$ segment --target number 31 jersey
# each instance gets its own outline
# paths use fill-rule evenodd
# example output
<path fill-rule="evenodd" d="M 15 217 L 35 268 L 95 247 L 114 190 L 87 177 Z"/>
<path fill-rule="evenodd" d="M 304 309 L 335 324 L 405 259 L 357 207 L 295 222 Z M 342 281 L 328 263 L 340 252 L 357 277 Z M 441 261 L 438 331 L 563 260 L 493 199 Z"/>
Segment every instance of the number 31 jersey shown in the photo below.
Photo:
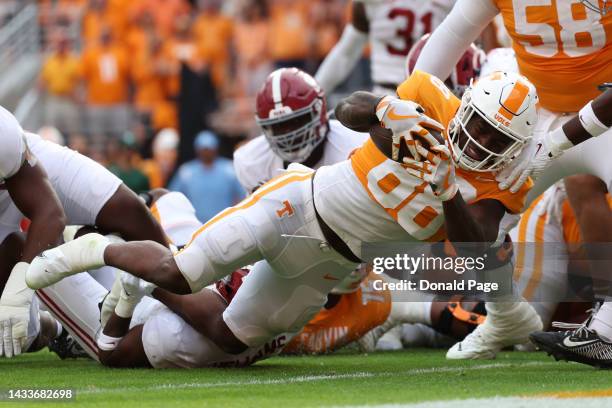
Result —
<path fill-rule="evenodd" d="M 452 7 L 454 0 L 379 0 L 379 1 L 364 1 L 366 14 L 369 24 L 369 33 L 371 52 L 371 70 L 373 83 L 382 84 L 399 84 L 405 80 L 405 59 L 412 46 L 422 35 L 432 32 L 444 19 Z"/>
<path fill-rule="evenodd" d="M 369 138 L 351 157 L 349 161 L 319 169 L 315 176 L 315 203 L 322 218 L 348 244 L 355 254 L 360 254 L 362 242 L 415 241 L 439 241 L 445 238 L 442 202 L 435 197 L 429 184 L 407 173 L 402 164 L 388 159 Z M 397 90 L 400 98 L 415 101 L 423 107 L 427 115 L 441 123 L 446 129 L 461 103 L 439 79 L 421 71 L 415 71 Z M 498 200 L 509 213 L 519 213 L 524 205 L 526 195 L 532 184 L 528 182 L 515 194 L 499 189 L 493 173 L 465 171 L 456 167 L 457 182 L 463 198 L 469 204 L 486 199 Z"/>

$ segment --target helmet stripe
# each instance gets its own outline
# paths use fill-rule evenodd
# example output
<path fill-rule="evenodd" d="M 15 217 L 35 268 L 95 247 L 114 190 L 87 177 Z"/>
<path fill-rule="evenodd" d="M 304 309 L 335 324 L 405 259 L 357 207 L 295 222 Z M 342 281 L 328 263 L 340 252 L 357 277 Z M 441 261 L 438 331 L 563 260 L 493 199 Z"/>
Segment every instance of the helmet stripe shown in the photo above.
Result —
<path fill-rule="evenodd" d="M 283 69 L 279 69 L 272 73 L 272 97 L 275 104 L 276 109 L 280 108 L 283 106 L 282 102 L 281 81 Z"/>
<path fill-rule="evenodd" d="M 497 112 L 506 118 L 511 121 L 518 112 L 525 99 L 529 93 L 529 88 L 526 84 L 521 81 L 516 81 L 512 90 L 506 99 L 501 104 L 501 106 Z"/>

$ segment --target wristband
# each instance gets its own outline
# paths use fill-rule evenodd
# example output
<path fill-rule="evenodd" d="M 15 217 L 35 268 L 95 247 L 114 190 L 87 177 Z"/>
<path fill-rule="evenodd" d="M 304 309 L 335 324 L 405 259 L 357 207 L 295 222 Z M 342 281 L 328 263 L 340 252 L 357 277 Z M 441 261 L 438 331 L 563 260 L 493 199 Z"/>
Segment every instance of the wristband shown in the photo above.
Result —
<path fill-rule="evenodd" d="M 98 335 L 97 344 L 98 348 L 103 351 L 112 351 L 116 348 L 123 337 L 113 337 L 106 335 L 102 332 Z"/>
<path fill-rule="evenodd" d="M 584 128 L 591 136 L 596 137 L 607 131 L 609 128 L 600 121 L 595 114 L 592 108 L 592 101 L 591 101 L 579 111 L 578 116 L 581 124 Z"/>

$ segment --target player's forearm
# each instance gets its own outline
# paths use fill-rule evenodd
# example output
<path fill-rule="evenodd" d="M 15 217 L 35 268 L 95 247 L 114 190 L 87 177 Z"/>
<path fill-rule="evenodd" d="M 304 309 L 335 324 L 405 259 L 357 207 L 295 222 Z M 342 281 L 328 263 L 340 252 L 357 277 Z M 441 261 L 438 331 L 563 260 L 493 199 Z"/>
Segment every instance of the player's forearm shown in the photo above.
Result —
<path fill-rule="evenodd" d="M 443 202 L 443 207 L 445 219 L 446 234 L 449 241 L 454 242 L 493 242 L 497 236 L 497 232 L 489 231 L 486 226 L 478 222 L 471 213 L 460 192 L 458 192 L 452 199 Z"/>
<path fill-rule="evenodd" d="M 584 242 L 612 242 L 612 211 L 607 199 L 607 188 L 605 183 L 597 177 L 589 175 L 568 176 L 564 181 L 566 187 L 567 197 L 576 217 L 582 236 Z"/>
<path fill-rule="evenodd" d="M 365 91 L 358 91 L 343 99 L 337 106 L 335 110 L 336 118 L 345 126 L 353 130 L 361 132 L 368 132 L 372 126 L 379 123 L 376 113 L 376 108 L 381 97 Z"/>
<path fill-rule="evenodd" d="M 129 326 L 131 321 L 131 317 L 125 318 L 119 316 L 114 312 L 113 312 L 97 341 L 99 350 L 98 355 L 101 363 L 108 366 L 114 366 L 116 361 L 120 360 L 122 357 L 122 349 L 120 346 L 123 339 L 129 331 Z"/>
<path fill-rule="evenodd" d="M 346 79 L 363 53 L 363 49 L 367 42 L 367 34 L 356 29 L 352 24 L 346 26 L 340 39 L 329 54 L 325 59 L 316 73 L 315 78 L 322 88 L 327 92 L 333 91 L 342 81 Z"/>
<path fill-rule="evenodd" d="M 158 287 L 159 288 L 155 288 L 151 294 L 154 298 L 162 303 L 172 311 L 180 316 L 183 314 L 184 305 L 184 301 L 185 295 L 178 295 Z"/>
<path fill-rule="evenodd" d="M 505 212 L 505 209 L 502 204 L 494 200 L 484 200 L 471 204 L 466 204 L 459 191 L 452 199 L 444 202 L 443 207 L 445 218 L 446 237 L 452 243 L 470 243 L 467 245 L 454 246 L 459 256 L 482 256 L 491 246 L 496 241 L 499 227 L 499 223 Z"/>
<path fill-rule="evenodd" d="M 11 198 L 17 207 L 31 222 L 27 238 L 22 255 L 22 261 L 29 262 L 43 251 L 60 243 L 60 238 L 66 223 L 66 218 L 60 202 L 44 171 L 40 166 L 26 161 L 17 174 L 6 180 L 6 186 Z"/>
<path fill-rule="evenodd" d="M 553 143 L 559 145 L 561 151 L 581 143 L 589 139 L 600 135 L 612 126 L 612 89 L 608 89 L 583 108 L 576 117 L 565 123 L 562 127 L 551 132 L 548 137 Z"/>
<path fill-rule="evenodd" d="M 21 259 L 24 262 L 30 262 L 38 255 L 42 252 L 55 246 L 61 243 L 60 238 L 65 226 L 65 222 L 62 214 L 59 214 L 42 212 L 38 214 L 31 221 L 28 232 Z"/>

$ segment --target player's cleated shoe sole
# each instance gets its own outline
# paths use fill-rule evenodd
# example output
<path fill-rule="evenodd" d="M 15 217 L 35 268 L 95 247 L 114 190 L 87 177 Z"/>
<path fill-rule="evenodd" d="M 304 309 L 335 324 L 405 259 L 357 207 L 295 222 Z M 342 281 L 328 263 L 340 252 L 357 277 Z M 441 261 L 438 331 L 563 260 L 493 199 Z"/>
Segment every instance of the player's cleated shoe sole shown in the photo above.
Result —
<path fill-rule="evenodd" d="M 529 338 L 529 334 L 535 331 L 541 330 L 543 326 L 540 318 L 536 311 L 528 303 L 522 302 L 513 314 L 506 319 L 497 318 L 495 326 L 491 323 L 490 316 L 462 341 L 457 343 L 450 348 L 446 355 L 446 359 L 494 359 L 499 351 L 506 347 L 527 342 Z M 515 317 L 520 315 L 520 319 Z"/>
<path fill-rule="evenodd" d="M 61 335 L 57 338 L 53 340 L 48 344 L 48 348 L 53 352 L 59 356 L 61 360 L 68 359 L 85 358 L 92 359 L 85 351 L 67 331 L 63 328 Z"/>
<path fill-rule="evenodd" d="M 570 361 L 584 364 L 603 369 L 612 369 L 612 344 L 604 341 L 595 334 L 590 336 L 592 339 L 572 339 L 572 332 L 551 332 L 537 331 L 530 334 L 529 338 L 538 350 L 545 351 L 548 355 L 553 357 L 557 361 Z"/>

